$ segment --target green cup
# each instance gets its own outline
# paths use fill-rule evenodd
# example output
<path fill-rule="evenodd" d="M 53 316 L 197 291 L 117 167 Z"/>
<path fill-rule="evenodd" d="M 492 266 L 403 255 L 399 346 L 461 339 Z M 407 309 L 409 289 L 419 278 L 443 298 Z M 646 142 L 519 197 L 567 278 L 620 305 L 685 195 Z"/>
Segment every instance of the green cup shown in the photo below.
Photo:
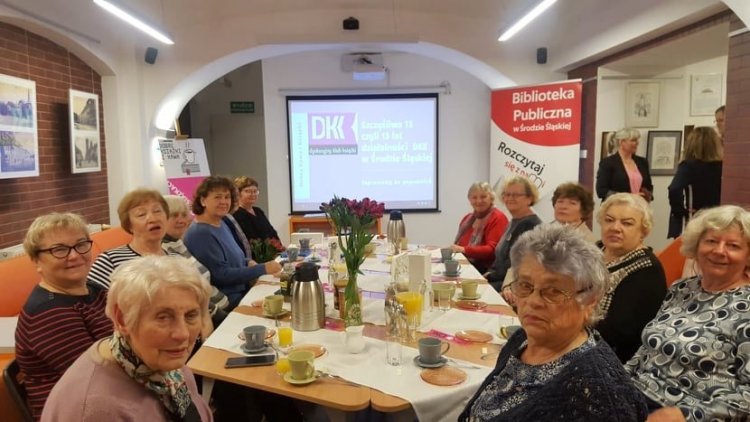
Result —
<path fill-rule="evenodd" d="M 315 372 L 314 365 L 314 354 L 310 351 L 293 351 L 287 357 L 290 365 L 291 377 L 295 380 L 307 380 L 313 377 Z"/>

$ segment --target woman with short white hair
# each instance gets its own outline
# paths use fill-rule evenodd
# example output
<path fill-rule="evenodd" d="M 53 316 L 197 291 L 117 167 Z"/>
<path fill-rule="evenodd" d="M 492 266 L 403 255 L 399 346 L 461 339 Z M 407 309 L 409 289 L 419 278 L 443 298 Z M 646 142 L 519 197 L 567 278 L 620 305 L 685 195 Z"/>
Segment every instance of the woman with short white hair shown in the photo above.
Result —
<path fill-rule="evenodd" d="M 596 195 L 603 200 L 615 193 L 624 192 L 636 194 L 641 196 L 648 201 L 653 201 L 653 184 L 650 176 L 648 163 L 647 159 L 636 154 L 641 135 L 639 130 L 632 128 L 624 128 L 610 134 L 609 141 L 617 144 L 617 152 L 600 161 L 596 179 Z"/>
<path fill-rule="evenodd" d="M 598 304 L 607 287 L 607 271 L 603 264 L 601 252 L 572 228 L 553 223 L 540 225 L 520 236 L 511 251 L 513 281 L 505 288 L 513 292 L 521 325 L 503 347 L 494 370 L 486 379 L 459 417 L 459 421 L 547 421 L 551 420 L 574 421 L 637 421 L 646 419 L 646 402 L 632 384 L 616 356 L 593 327 L 600 315 Z"/>
<path fill-rule="evenodd" d="M 208 313 L 207 307 L 210 293 L 208 284 L 188 260 L 177 256 L 147 256 L 123 263 L 112 273 L 106 313 L 116 326 L 113 336 L 94 343 L 66 372 L 52 391 L 42 414 L 42 420 L 110 421 L 127 420 L 160 421 L 212 421 L 213 417 L 208 405 L 200 396 L 192 373 L 185 365 L 192 351 Z"/>

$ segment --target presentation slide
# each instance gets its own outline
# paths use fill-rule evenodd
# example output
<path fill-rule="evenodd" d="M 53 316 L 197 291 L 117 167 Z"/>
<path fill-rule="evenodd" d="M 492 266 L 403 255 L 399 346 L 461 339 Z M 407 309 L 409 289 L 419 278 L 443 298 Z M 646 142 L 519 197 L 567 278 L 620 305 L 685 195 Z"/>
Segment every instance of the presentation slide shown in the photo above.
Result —
<path fill-rule="evenodd" d="M 366 197 L 385 203 L 386 209 L 413 210 L 437 210 L 437 137 L 438 93 L 430 94 L 368 95 L 348 96 L 287 96 L 288 130 L 290 161 L 291 204 L 292 214 L 318 213 L 320 204 L 328 201 L 334 196 L 361 199 Z"/>

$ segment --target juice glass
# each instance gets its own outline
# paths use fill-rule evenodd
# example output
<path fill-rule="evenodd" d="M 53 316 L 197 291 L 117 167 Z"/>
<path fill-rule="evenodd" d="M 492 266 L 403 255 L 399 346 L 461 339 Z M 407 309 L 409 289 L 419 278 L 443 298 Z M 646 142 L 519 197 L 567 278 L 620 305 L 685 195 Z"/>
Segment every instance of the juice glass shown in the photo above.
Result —
<path fill-rule="evenodd" d="M 407 316 L 407 339 L 411 341 L 416 339 L 416 329 L 421 323 L 421 318 L 423 303 L 423 299 L 421 294 L 417 292 L 401 292 L 396 294 L 397 301 L 403 306 Z"/>
<path fill-rule="evenodd" d="M 283 376 L 285 374 L 290 370 L 290 365 L 287 357 L 279 357 L 276 363 L 276 369 L 278 374 Z"/>
<path fill-rule="evenodd" d="M 287 347 L 292 345 L 293 339 L 293 329 L 290 327 L 278 327 L 278 342 L 280 347 Z"/>

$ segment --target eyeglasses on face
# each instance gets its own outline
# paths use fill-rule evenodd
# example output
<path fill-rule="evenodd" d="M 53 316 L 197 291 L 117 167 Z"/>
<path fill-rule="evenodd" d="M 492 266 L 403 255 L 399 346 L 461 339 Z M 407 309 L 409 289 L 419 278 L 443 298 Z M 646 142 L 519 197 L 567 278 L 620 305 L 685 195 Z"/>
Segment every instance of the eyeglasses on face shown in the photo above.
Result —
<path fill-rule="evenodd" d="M 49 248 L 40 250 L 37 252 L 41 253 L 45 252 L 50 253 L 54 257 L 60 259 L 64 259 L 68 257 L 70 253 L 73 249 L 80 255 L 86 254 L 92 249 L 93 241 L 91 240 L 87 240 L 76 243 L 74 246 L 59 245 Z"/>
<path fill-rule="evenodd" d="M 510 193 L 504 192 L 500 195 L 504 198 L 515 198 L 524 197 L 528 195 L 524 193 Z"/>
<path fill-rule="evenodd" d="M 578 291 L 574 293 L 569 291 L 563 290 L 553 287 L 545 287 L 540 289 L 536 289 L 533 284 L 523 281 L 515 281 L 508 287 L 514 295 L 520 298 L 525 298 L 531 296 L 535 290 L 539 293 L 540 297 L 546 302 L 550 304 L 561 304 L 578 294 L 583 293 L 585 289 Z"/>

